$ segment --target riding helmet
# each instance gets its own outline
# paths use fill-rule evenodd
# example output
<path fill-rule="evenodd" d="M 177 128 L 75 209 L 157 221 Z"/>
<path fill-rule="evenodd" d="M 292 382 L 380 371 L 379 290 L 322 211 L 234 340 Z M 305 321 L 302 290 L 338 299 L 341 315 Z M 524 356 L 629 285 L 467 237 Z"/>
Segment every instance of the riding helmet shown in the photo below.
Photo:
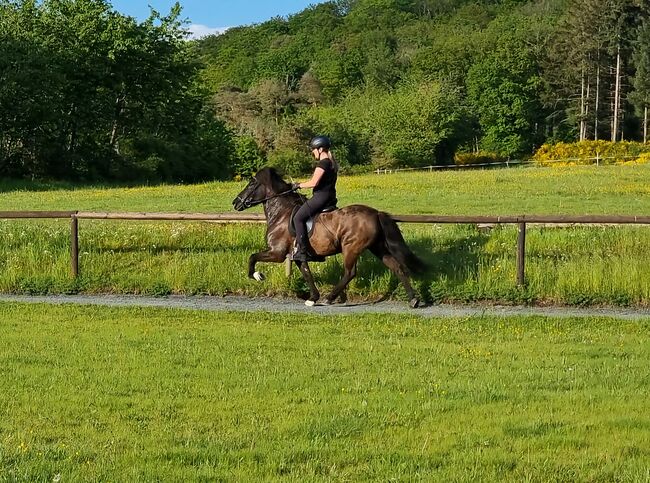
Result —
<path fill-rule="evenodd" d="M 315 137 L 311 140 L 309 145 L 311 150 L 316 149 L 322 148 L 326 150 L 329 150 L 331 146 L 331 140 L 326 136 L 321 135 Z"/>

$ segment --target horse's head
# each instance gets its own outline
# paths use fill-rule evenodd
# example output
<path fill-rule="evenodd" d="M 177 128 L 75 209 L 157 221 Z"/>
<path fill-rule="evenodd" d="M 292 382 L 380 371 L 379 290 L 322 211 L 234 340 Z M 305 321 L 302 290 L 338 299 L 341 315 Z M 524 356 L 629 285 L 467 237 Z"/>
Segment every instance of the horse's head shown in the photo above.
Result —
<path fill-rule="evenodd" d="M 264 186 L 254 177 L 253 177 L 242 191 L 237 196 L 232 202 L 233 206 L 236 211 L 242 211 L 258 204 L 265 198 L 266 190 Z"/>
<path fill-rule="evenodd" d="M 242 211 L 265 201 L 270 197 L 287 191 L 290 187 L 273 168 L 264 168 L 255 174 L 251 180 L 232 202 L 234 209 L 238 211 Z"/>

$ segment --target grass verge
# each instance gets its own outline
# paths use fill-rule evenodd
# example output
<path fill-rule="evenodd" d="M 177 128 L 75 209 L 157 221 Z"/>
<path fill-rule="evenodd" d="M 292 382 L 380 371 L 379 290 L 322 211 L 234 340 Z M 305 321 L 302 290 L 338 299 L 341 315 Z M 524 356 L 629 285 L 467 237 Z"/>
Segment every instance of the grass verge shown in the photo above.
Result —
<path fill-rule="evenodd" d="M 625 322 L 603 319 L 483 318 L 437 320 L 406 316 L 328 317 L 239 313 L 221 314 L 168 310 L 0 304 L 0 329 L 4 335 L 0 350 L 0 481 L 139 481 L 380 480 L 497 481 L 639 481 L 647 479 L 650 444 L 647 363 L 650 353 L 648 320 Z"/>
<path fill-rule="evenodd" d="M 258 269 L 266 273 L 268 279 L 262 284 L 247 278 L 247 262 L 250 254 L 264 249 L 264 227 L 197 223 L 135 223 L 88 221 L 80 222 L 80 277 L 76 280 L 71 277 L 68 223 L 63 222 L 0 222 L 0 291 L 6 293 L 40 294 L 55 293 L 119 293 L 157 295 L 180 294 L 194 295 L 303 296 L 308 289 L 296 270 L 288 280 L 282 264 L 259 264 Z M 471 226 L 406 226 L 402 227 L 410 244 L 429 266 L 426 275 L 415 283 L 422 300 L 430 303 L 492 301 L 504 303 L 547 303 L 577 305 L 648 305 L 650 301 L 650 245 L 649 228 L 637 227 L 570 228 L 530 228 L 527 238 L 526 288 L 516 286 L 516 229 L 512 227 L 497 228 L 486 234 Z M 406 298 L 403 288 L 384 266 L 370 254 L 364 254 L 359 263 L 358 277 L 350 284 L 349 296 L 356 299 Z M 312 264 L 316 280 L 324 295 L 342 276 L 340 255 L 322 264 Z"/>

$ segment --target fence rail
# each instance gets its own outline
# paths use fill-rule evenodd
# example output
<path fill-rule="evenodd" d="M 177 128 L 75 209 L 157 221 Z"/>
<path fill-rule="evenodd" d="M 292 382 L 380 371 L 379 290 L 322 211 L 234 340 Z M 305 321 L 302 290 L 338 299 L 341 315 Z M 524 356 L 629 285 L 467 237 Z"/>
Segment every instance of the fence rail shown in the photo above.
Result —
<path fill-rule="evenodd" d="M 427 171 L 431 172 L 439 170 L 470 169 L 475 168 L 498 167 L 525 166 L 531 165 L 540 167 L 555 163 L 575 163 L 582 166 L 596 166 L 607 165 L 602 163 L 608 160 L 627 160 L 632 161 L 638 159 L 640 155 L 610 156 L 601 156 L 597 154 L 595 157 L 579 157 L 556 159 L 551 159 L 538 162 L 531 159 L 525 160 L 516 159 L 497 162 L 441 165 L 433 165 L 416 167 L 398 168 L 379 168 L 372 171 L 376 174 L 390 174 L 402 172 L 417 171 Z"/>
<path fill-rule="evenodd" d="M 650 216 L 624 215 L 522 215 L 488 216 L 422 215 L 390 215 L 396 222 L 409 223 L 454 224 L 514 224 L 518 225 L 517 248 L 517 284 L 521 286 L 525 285 L 525 251 L 527 224 L 563 225 L 570 224 L 604 224 L 621 225 L 625 224 L 650 225 Z M 73 277 L 77 277 L 79 273 L 79 220 L 183 221 L 205 221 L 221 223 L 262 223 L 266 220 L 263 214 L 217 213 L 175 213 L 115 212 L 57 211 L 0 211 L 0 219 L 69 219 L 71 224 L 71 269 Z M 289 276 L 291 262 L 287 260 L 287 273 Z"/>
<path fill-rule="evenodd" d="M 120 213 L 104 212 L 87 212 L 79 211 L 74 216 L 79 219 L 92 219 L 99 220 L 103 219 L 110 220 L 130 220 L 153 221 L 205 221 L 228 222 L 264 222 L 265 218 L 263 214 L 249 213 L 250 214 L 230 213 L 216 213 L 212 214 L 206 213 L 155 213 L 133 212 Z"/>

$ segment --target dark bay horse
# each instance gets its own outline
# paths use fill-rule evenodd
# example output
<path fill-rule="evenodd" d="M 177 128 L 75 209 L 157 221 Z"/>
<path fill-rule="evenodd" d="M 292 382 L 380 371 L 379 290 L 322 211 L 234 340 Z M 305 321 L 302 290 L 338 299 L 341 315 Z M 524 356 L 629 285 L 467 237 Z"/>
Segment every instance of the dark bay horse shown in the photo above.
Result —
<path fill-rule="evenodd" d="M 310 242 L 317 255 L 329 256 L 341 253 L 343 258 L 344 275 L 326 298 L 325 303 L 330 304 L 339 298 L 342 302 L 346 301 L 345 289 L 356 274 L 357 261 L 363 251 L 368 249 L 384 263 L 399 279 L 404 286 L 410 300 L 409 305 L 414 308 L 418 307 L 420 302 L 409 281 L 410 274 L 420 272 L 424 265 L 406 244 L 397 224 L 388 214 L 364 205 L 351 205 L 331 212 L 321 213 L 316 220 Z M 289 222 L 293 209 L 306 201 L 305 197 L 291 190 L 291 186 L 272 168 L 264 168 L 258 172 L 233 201 L 233 206 L 238 212 L 259 204 L 263 204 L 267 225 L 267 250 L 252 254 L 249 259 L 248 277 L 262 282 L 264 276 L 255 270 L 256 262 L 283 262 L 292 250 L 294 237 L 289 232 Z M 320 297 L 307 262 L 296 262 L 310 289 L 310 297 L 305 303 L 312 306 Z"/>

